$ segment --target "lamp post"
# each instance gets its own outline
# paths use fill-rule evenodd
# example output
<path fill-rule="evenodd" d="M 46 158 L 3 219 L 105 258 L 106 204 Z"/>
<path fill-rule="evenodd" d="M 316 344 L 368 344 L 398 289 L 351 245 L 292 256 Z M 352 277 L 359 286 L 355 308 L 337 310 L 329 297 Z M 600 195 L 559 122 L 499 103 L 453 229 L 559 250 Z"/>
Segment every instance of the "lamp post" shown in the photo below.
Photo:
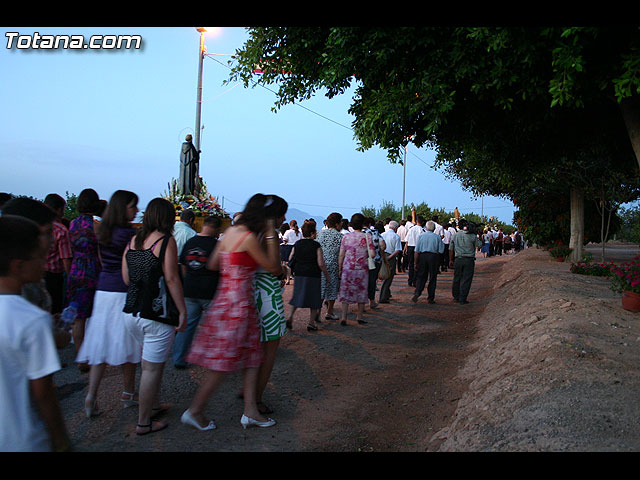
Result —
<path fill-rule="evenodd" d="M 198 152 L 200 151 L 201 129 L 200 130 L 201 116 L 202 92 L 203 62 L 206 52 L 206 48 L 204 44 L 204 35 L 207 30 L 203 27 L 197 27 L 196 29 L 200 34 L 199 58 L 198 79 L 197 95 L 196 114 L 195 139 L 195 147 Z M 197 164 L 195 175 L 196 180 L 199 176 L 199 163 Z"/>
<path fill-rule="evenodd" d="M 404 150 L 405 150 L 404 154 L 403 167 L 403 190 L 402 203 L 401 216 L 401 220 L 405 218 L 405 200 L 406 178 L 406 161 L 407 147 L 405 144 Z"/>

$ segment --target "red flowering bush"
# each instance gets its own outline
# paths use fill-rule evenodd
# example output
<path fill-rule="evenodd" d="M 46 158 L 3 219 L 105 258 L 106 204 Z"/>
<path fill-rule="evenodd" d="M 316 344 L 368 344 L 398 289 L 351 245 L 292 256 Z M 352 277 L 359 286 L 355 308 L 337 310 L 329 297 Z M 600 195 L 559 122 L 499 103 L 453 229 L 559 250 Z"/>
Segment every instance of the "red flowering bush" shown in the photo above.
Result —
<path fill-rule="evenodd" d="M 614 265 L 611 268 L 612 283 L 611 288 L 614 292 L 620 293 L 624 291 L 629 291 L 640 294 L 640 255 L 627 262 L 625 262 L 618 266 Z"/>
<path fill-rule="evenodd" d="M 584 261 L 581 261 L 576 263 L 571 263 L 570 271 L 573 273 L 585 275 L 596 276 L 610 276 L 612 269 L 616 267 L 612 261 L 607 263 L 592 263 Z"/>

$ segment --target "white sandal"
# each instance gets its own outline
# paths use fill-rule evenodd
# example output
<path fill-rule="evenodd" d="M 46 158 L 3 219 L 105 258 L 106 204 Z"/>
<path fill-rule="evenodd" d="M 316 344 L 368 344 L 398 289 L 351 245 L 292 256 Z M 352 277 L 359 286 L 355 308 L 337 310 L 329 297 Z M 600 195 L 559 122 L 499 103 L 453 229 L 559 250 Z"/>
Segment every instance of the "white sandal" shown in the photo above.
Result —
<path fill-rule="evenodd" d="M 123 404 L 123 408 L 127 408 L 138 405 L 138 400 L 134 400 L 135 394 L 136 393 L 123 392 L 122 394 L 121 401 Z M 122 398 L 126 396 L 127 398 Z"/>

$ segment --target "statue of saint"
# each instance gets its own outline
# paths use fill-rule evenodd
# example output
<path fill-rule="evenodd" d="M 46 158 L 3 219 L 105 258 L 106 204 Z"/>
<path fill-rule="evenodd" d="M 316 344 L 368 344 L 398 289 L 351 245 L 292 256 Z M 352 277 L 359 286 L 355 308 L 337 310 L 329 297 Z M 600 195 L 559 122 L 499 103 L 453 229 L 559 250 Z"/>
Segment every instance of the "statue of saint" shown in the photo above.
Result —
<path fill-rule="evenodd" d="M 454 216 L 456 220 L 456 222 L 458 222 L 460 218 L 460 213 L 457 207 L 455 207 L 454 214 Z"/>
<path fill-rule="evenodd" d="M 194 189 L 196 184 L 196 180 L 198 173 L 199 157 L 200 151 L 197 151 L 192 142 L 192 135 L 188 134 L 185 139 L 186 141 L 182 144 L 180 156 L 180 168 L 179 185 L 184 195 L 189 195 L 194 193 Z"/>

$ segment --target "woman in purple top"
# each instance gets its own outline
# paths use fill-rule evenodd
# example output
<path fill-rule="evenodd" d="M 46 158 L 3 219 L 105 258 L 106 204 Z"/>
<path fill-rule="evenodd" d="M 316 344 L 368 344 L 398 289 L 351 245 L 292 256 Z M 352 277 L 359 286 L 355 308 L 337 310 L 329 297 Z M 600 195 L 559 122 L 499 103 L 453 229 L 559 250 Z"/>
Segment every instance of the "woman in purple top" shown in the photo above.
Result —
<path fill-rule="evenodd" d="M 122 277 L 122 257 L 126 246 L 134 235 L 135 231 L 130 224 L 137 214 L 138 196 L 133 192 L 118 190 L 112 196 L 98 228 L 97 236 L 103 267 L 98 278 L 92 313 L 87 324 L 85 336 L 77 358 L 77 362 L 85 362 L 90 365 L 89 386 L 85 402 L 85 412 L 88 418 L 100 414 L 96 405 L 97 393 L 107 365 L 122 365 L 124 389 L 121 398 L 124 408 L 138 404 L 134 397 L 136 368 L 141 358 L 141 345 L 128 331 L 124 325 L 124 318 L 127 314 L 123 312 L 127 289 Z"/>
<path fill-rule="evenodd" d="M 84 338 L 86 321 L 91 315 L 97 282 L 101 267 L 98 249 L 98 244 L 94 230 L 93 216 L 99 211 L 101 205 L 99 197 L 95 190 L 89 188 L 83 190 L 79 195 L 77 201 L 77 208 L 80 215 L 70 223 L 69 233 L 73 256 L 69 274 L 67 278 L 66 306 L 75 306 L 76 314 L 72 329 L 73 342 L 77 352 L 80 348 Z M 82 372 L 89 370 L 86 364 L 80 363 L 79 367 Z"/>

